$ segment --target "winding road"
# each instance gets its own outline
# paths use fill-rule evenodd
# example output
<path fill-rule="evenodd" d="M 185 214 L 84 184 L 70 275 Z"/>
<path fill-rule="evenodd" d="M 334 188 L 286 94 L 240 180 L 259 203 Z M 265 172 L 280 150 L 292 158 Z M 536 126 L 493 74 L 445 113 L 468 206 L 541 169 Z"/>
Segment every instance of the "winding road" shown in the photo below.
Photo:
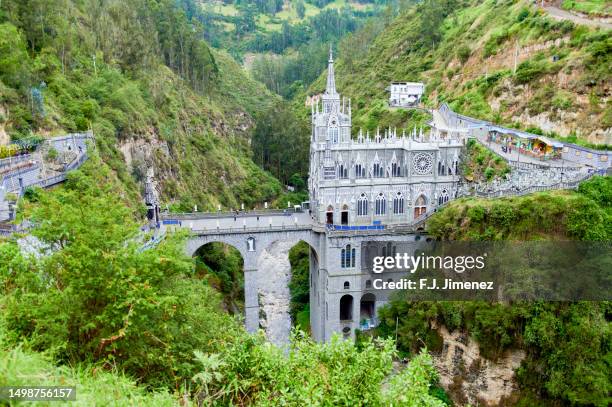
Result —
<path fill-rule="evenodd" d="M 553 18 L 560 20 L 568 20 L 574 22 L 575 24 L 586 25 L 593 27 L 599 27 L 607 30 L 612 29 L 612 24 L 601 21 L 590 19 L 570 12 L 559 8 L 554 6 L 546 6 L 542 8 Z"/>

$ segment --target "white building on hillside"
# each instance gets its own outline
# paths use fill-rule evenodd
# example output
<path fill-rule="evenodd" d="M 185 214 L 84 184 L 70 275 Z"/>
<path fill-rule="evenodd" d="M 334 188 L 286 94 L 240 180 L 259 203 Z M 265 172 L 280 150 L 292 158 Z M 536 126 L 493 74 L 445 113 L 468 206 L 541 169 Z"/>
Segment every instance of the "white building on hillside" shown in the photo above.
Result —
<path fill-rule="evenodd" d="M 389 104 L 390 106 L 405 107 L 416 106 L 420 101 L 425 90 L 425 86 L 423 83 L 415 82 L 392 82 L 389 89 L 390 91 Z"/>

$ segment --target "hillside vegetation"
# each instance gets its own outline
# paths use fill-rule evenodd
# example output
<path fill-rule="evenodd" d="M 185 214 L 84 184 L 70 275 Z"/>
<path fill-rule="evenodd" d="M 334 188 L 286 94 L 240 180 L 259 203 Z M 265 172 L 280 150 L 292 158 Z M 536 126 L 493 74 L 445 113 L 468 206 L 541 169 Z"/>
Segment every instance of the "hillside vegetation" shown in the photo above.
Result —
<path fill-rule="evenodd" d="M 519 388 L 507 401 L 507 405 L 528 406 L 536 405 L 549 406 L 565 405 L 590 406 L 607 406 L 611 403 L 609 392 L 612 380 L 610 373 L 610 302 L 574 302 L 523 301 L 508 303 L 489 303 L 482 301 L 452 302 L 412 301 L 398 298 L 380 312 L 381 324 L 376 334 L 385 337 L 397 333 L 399 350 L 412 353 L 425 346 L 434 351 L 442 350 L 442 339 L 434 326 L 463 331 L 477 341 L 482 355 L 495 361 L 510 349 L 524 349 L 527 356 L 516 372 Z M 435 238 L 445 240 L 494 241 L 565 240 L 609 241 L 612 236 L 612 177 L 596 177 L 580 185 L 578 191 L 539 193 L 522 197 L 486 200 L 480 199 L 465 199 L 452 202 L 428 221 L 428 232 Z M 449 392 L 457 402 L 463 399 L 460 383 L 469 379 L 469 374 L 455 379 L 459 386 Z"/>
<path fill-rule="evenodd" d="M 612 40 L 609 32 L 552 19 L 543 11 L 531 6 L 533 2 L 520 0 L 427 0 L 416 6 L 407 9 L 380 32 L 364 30 L 348 36 L 339 46 L 340 56 L 336 70 L 337 89 L 352 98 L 354 125 L 369 128 L 392 126 L 402 127 L 417 113 L 388 109 L 386 102 L 388 95 L 385 89 L 391 81 L 423 81 L 427 85 L 425 103 L 431 107 L 447 101 L 458 112 L 515 127 L 586 143 L 611 144 L 612 108 L 609 92 Z M 321 92 L 325 87 L 324 73 L 310 89 L 309 94 Z"/>
<path fill-rule="evenodd" d="M 612 6 L 609 1 L 603 0 L 562 0 L 558 1 L 563 9 L 579 12 L 594 16 L 605 16 L 609 17 L 612 13 Z"/>
<path fill-rule="evenodd" d="M 233 59 L 223 52 L 211 50 L 201 38 L 203 29 L 188 20 L 183 10 L 170 0 L 110 1 L 106 2 L 61 0 L 41 1 L 7 1 L 0 3 L 0 143 L 38 135 L 51 135 L 93 129 L 101 156 L 117 172 L 135 200 L 140 189 L 135 182 L 143 180 L 148 168 L 153 168 L 164 200 L 177 209 L 215 209 L 217 204 L 237 208 L 242 202 L 250 206 L 278 195 L 281 190 L 279 182 L 255 165 L 251 159 L 250 137 L 256 124 L 255 118 L 265 113 L 276 99 L 260 84 L 250 79 Z"/>
<path fill-rule="evenodd" d="M 601 177 L 597 176 L 579 186 L 578 192 L 562 191 L 543 192 L 520 197 L 492 199 L 463 198 L 452 202 L 428 221 L 428 231 L 438 238 L 448 240 L 519 240 L 530 240 L 538 238 L 607 241 L 612 237 L 612 177 Z"/>

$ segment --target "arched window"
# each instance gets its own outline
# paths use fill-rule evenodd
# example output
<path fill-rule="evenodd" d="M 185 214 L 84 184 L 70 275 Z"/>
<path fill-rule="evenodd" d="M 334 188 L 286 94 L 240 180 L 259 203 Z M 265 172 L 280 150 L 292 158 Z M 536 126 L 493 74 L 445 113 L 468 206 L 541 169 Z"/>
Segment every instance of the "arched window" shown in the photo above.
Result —
<path fill-rule="evenodd" d="M 394 162 L 393 161 L 391 168 L 392 176 L 395 177 L 400 177 L 401 175 L 401 166 L 398 164 Z"/>
<path fill-rule="evenodd" d="M 352 248 L 350 244 L 349 244 L 344 247 L 346 248 L 341 249 L 341 268 L 351 268 L 355 267 L 356 253 L 356 249 Z"/>
<path fill-rule="evenodd" d="M 357 216 L 366 216 L 368 213 L 368 201 L 366 195 L 362 193 L 359 198 L 357 204 Z"/>
<path fill-rule="evenodd" d="M 365 178 L 366 176 L 366 171 L 364 166 L 360 164 L 356 164 L 355 169 L 355 177 L 358 178 Z"/>
<path fill-rule="evenodd" d="M 340 164 L 338 167 L 338 177 L 342 179 L 348 178 L 348 168 L 345 167 L 344 164 Z"/>
<path fill-rule="evenodd" d="M 374 163 L 372 169 L 372 176 L 375 178 L 380 178 L 384 177 L 384 166 L 379 163 Z"/>
<path fill-rule="evenodd" d="M 366 293 L 361 297 L 360 306 L 360 321 L 366 320 L 366 328 L 372 327 L 373 323 L 372 319 L 376 316 L 376 297 L 371 293 Z"/>
<path fill-rule="evenodd" d="M 343 285 L 343 287 L 345 290 L 350 289 L 350 283 L 347 281 L 345 281 Z"/>
<path fill-rule="evenodd" d="M 448 190 L 444 189 L 441 194 L 439 198 L 439 204 L 442 204 L 448 202 L 449 198 Z"/>
<path fill-rule="evenodd" d="M 393 213 L 396 215 L 405 213 L 404 212 L 404 198 L 401 192 L 398 192 L 393 201 Z"/>
<path fill-rule="evenodd" d="M 330 141 L 331 142 L 335 144 L 336 143 L 338 143 L 338 127 L 329 127 L 328 130 L 328 137 Z"/>
<path fill-rule="evenodd" d="M 365 283 L 365 285 L 366 289 L 370 289 L 372 287 L 372 283 L 371 280 L 367 280 Z"/>
<path fill-rule="evenodd" d="M 383 194 L 381 193 L 376 197 L 375 206 L 375 215 L 384 215 L 386 212 L 386 200 Z"/>

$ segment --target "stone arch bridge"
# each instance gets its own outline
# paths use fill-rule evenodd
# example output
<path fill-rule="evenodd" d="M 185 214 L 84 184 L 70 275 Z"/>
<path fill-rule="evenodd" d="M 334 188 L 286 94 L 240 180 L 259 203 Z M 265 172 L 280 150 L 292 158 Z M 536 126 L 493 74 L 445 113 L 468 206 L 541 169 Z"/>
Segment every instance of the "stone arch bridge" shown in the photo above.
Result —
<path fill-rule="evenodd" d="M 265 270 L 258 271 L 258 261 L 265 250 L 269 250 L 272 245 L 277 242 L 288 242 L 292 246 L 303 240 L 310 246 L 311 252 L 310 259 L 311 267 L 317 267 L 320 254 L 324 248 L 324 235 L 313 230 L 312 218 L 306 213 L 301 212 L 261 211 L 263 212 L 203 214 L 194 213 L 174 215 L 164 214 L 161 228 L 168 230 L 179 228 L 187 228 L 191 231 L 191 235 L 186 244 L 185 250 L 188 255 L 193 257 L 199 248 L 209 243 L 218 242 L 226 244 L 235 248 L 240 252 L 244 265 L 245 315 L 245 324 L 248 331 L 253 332 L 259 328 L 260 305 L 258 296 L 258 292 L 263 283 L 260 279 L 265 278 Z"/>
<path fill-rule="evenodd" d="M 364 259 L 372 242 L 412 242 L 422 230 L 423 223 L 431 213 L 425 214 L 409 225 L 387 226 L 364 230 L 355 229 L 337 230 L 314 222 L 310 214 L 300 211 L 261 211 L 234 213 L 215 213 L 162 214 L 161 232 L 183 229 L 190 230 L 191 234 L 185 248 L 187 254 L 193 257 L 199 248 L 209 243 L 220 242 L 236 248 L 241 254 L 244 263 L 245 325 L 249 332 L 257 331 L 260 326 L 260 288 L 271 283 L 269 279 L 279 278 L 272 270 L 264 270 L 260 260 L 265 252 L 280 241 L 286 249 L 303 240 L 310 246 L 309 266 L 311 325 L 313 337 L 317 340 L 329 340 L 334 332 L 342 332 L 347 336 L 352 336 L 362 321 L 360 314 L 363 310 L 365 301 L 370 313 L 384 304 L 387 296 L 372 290 L 367 263 Z M 355 259 L 349 268 L 342 264 L 342 257 L 346 255 L 347 245 L 351 245 Z M 398 277 L 389 274 L 385 279 Z M 345 301 L 350 296 L 350 302 Z"/>

